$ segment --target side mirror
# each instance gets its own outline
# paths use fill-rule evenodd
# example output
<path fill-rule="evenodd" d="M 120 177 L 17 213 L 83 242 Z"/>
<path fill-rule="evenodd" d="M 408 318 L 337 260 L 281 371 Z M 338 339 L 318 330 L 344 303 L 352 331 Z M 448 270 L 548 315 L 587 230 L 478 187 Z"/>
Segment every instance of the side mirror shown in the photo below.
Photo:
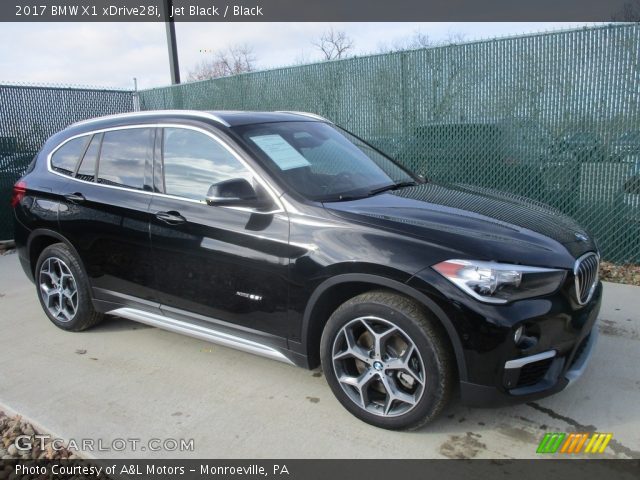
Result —
<path fill-rule="evenodd" d="M 250 182 L 243 178 L 235 178 L 216 183 L 210 186 L 206 196 L 206 201 L 209 205 L 232 206 L 243 206 L 258 207 L 265 203 L 260 199 L 258 194 Z"/>

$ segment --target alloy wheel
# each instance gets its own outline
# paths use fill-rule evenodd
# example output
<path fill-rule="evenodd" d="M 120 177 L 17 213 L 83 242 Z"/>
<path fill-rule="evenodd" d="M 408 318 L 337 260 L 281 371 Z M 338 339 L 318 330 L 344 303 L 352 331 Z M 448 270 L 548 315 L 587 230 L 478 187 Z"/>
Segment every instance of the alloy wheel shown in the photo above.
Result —
<path fill-rule="evenodd" d="M 404 331 L 389 321 L 373 316 L 366 316 L 352 320 L 342 327 L 336 336 L 332 348 L 332 361 L 335 374 L 342 389 L 353 402 L 367 412 L 386 417 L 402 415 L 413 409 L 423 396 L 425 388 L 425 374 L 424 363 L 416 345 Z"/>
<path fill-rule="evenodd" d="M 39 291 L 44 304 L 48 311 L 57 321 L 65 323 L 71 321 L 77 313 L 78 307 L 78 291 L 76 281 L 71 271 L 64 261 L 56 257 L 49 257 L 42 263 L 39 273 Z"/>

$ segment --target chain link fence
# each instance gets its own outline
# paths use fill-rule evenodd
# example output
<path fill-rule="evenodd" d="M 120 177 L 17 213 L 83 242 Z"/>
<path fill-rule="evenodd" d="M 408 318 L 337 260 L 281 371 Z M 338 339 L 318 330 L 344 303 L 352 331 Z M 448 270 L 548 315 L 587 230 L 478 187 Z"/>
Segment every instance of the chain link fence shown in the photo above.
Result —
<path fill-rule="evenodd" d="M 535 198 L 575 217 L 598 239 L 605 260 L 640 263 L 640 23 L 609 26 L 523 36 L 362 57 L 291 67 L 138 92 L 141 109 L 184 109 L 299 110 L 317 113 L 358 134 L 415 171 L 435 181 L 469 183 Z M 0 175 L 11 172 L 11 180 L 0 180 L 1 195 L 6 198 L 5 190 L 48 135 L 81 118 L 132 110 L 132 92 L 111 92 L 92 90 L 0 87 L 1 138 Z M 0 208 L 0 239 L 7 231 L 5 209 Z"/>
<path fill-rule="evenodd" d="M 42 86 L 0 85 L 0 240 L 13 238 L 13 217 L 9 205 L 9 201 L 13 185 L 23 173 L 39 149 L 49 136 L 77 121 L 98 116 L 133 111 L 133 92 L 120 90 L 112 90 L 66 87 Z"/>
<path fill-rule="evenodd" d="M 502 190 L 543 201 L 575 217 L 596 236 L 606 259 L 619 262 L 639 262 L 640 254 L 640 24 L 627 24 L 508 38 L 379 55 L 265 71 L 141 92 L 141 109 L 179 108 L 263 110 L 299 110 L 317 113 L 358 134 L 414 170 L 435 181 L 468 183 Z"/>

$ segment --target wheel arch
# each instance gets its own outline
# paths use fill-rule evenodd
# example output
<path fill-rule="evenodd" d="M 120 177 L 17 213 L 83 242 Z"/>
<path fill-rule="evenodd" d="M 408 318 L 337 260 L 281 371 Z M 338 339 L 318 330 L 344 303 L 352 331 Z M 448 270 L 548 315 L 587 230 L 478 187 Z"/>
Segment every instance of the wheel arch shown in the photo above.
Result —
<path fill-rule="evenodd" d="M 458 374 L 461 381 L 466 381 L 467 374 L 462 345 L 454 325 L 444 311 L 428 296 L 406 284 L 395 280 L 370 274 L 351 273 L 334 276 L 326 280 L 315 289 L 308 302 L 303 315 L 302 338 L 308 359 L 309 367 L 314 368 L 320 363 L 319 356 L 319 348 L 322 331 L 331 313 L 342 303 L 352 297 L 373 289 L 384 288 L 404 295 L 415 300 L 430 310 L 436 317 L 447 333 L 447 338 L 454 352 Z"/>
<path fill-rule="evenodd" d="M 32 273 L 35 277 L 35 269 L 39 256 L 45 248 L 56 243 L 62 243 L 69 248 L 77 259 L 86 276 L 86 272 L 84 266 L 76 249 L 66 237 L 55 231 L 48 229 L 41 228 L 32 231 L 28 239 L 26 247 L 29 261 L 29 265 Z"/>

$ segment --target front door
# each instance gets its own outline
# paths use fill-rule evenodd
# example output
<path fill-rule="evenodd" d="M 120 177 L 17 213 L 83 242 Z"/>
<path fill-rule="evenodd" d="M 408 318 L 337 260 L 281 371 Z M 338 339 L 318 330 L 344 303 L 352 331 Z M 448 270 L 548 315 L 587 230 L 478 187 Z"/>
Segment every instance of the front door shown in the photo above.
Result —
<path fill-rule="evenodd" d="M 150 206 L 151 218 L 150 234 L 155 268 L 155 288 L 166 312 L 186 311 L 213 320 L 220 320 L 281 337 L 287 337 L 288 262 L 288 242 L 289 228 L 287 214 L 278 208 L 265 212 L 250 209 L 207 205 L 205 198 L 210 186 L 214 183 L 233 178 L 243 178 L 256 183 L 255 174 L 242 162 L 237 154 L 212 133 L 193 127 L 164 127 L 159 132 L 162 137 L 162 161 L 156 163 L 156 187 L 161 193 L 154 195 Z"/>

